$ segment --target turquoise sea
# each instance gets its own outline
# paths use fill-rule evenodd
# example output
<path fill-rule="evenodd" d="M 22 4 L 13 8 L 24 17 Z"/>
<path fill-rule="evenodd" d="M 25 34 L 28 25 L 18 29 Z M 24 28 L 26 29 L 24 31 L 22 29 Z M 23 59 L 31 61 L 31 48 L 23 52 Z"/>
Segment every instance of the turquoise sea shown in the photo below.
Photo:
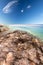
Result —
<path fill-rule="evenodd" d="M 21 30 L 26 31 L 30 33 L 39 38 L 43 41 L 43 25 L 38 25 L 28 26 L 30 25 L 26 26 L 17 26 L 13 25 L 15 26 L 10 26 L 8 27 L 12 30 Z"/>

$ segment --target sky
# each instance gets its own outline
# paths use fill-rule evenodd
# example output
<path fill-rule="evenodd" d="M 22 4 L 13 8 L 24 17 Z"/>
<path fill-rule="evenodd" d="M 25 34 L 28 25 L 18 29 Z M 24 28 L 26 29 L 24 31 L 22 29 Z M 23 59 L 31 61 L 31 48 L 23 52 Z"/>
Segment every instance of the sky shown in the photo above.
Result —
<path fill-rule="evenodd" d="M 43 24 L 43 0 L 0 0 L 0 24 Z"/>

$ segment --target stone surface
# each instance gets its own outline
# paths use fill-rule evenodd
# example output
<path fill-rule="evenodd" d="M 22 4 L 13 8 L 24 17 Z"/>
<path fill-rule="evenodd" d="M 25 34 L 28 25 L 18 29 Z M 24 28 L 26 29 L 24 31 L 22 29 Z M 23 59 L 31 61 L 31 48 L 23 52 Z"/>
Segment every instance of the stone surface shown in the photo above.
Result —
<path fill-rule="evenodd" d="M 41 41 L 37 38 L 31 34 L 24 31 L 17 30 L 12 32 L 6 34 L 6 35 L 0 37 L 0 65 L 43 65 L 43 42 Z"/>

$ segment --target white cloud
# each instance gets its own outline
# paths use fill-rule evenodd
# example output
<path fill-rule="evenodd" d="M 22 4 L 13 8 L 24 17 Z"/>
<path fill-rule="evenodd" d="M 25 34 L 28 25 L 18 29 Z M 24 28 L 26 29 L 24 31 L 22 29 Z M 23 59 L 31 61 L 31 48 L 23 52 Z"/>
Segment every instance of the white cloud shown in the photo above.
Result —
<path fill-rule="evenodd" d="M 10 8 L 13 4 L 19 2 L 17 1 L 13 1 L 9 2 L 3 9 L 4 14 L 5 13 L 9 13 L 10 12 Z"/>
<path fill-rule="evenodd" d="M 22 14 L 24 11 L 25 10 L 21 10 Z"/>
<path fill-rule="evenodd" d="M 28 5 L 27 8 L 31 8 L 31 5 Z"/>

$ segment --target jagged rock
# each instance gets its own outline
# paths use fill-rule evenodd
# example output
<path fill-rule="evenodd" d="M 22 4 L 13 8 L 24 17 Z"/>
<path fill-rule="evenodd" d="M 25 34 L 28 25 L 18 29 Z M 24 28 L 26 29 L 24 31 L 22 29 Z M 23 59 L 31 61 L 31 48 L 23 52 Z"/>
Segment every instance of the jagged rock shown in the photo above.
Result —
<path fill-rule="evenodd" d="M 37 38 L 31 34 L 24 31 L 16 30 L 16 31 L 8 33 L 3 36 L 0 37 L 0 65 L 43 65 L 43 42 L 42 42 Z"/>
<path fill-rule="evenodd" d="M 29 61 L 27 59 L 23 58 L 19 60 L 18 60 L 13 64 L 15 65 L 29 65 Z"/>
<path fill-rule="evenodd" d="M 8 30 L 10 29 L 6 26 L 2 25 L 0 25 L 0 32 L 3 32 Z"/>

